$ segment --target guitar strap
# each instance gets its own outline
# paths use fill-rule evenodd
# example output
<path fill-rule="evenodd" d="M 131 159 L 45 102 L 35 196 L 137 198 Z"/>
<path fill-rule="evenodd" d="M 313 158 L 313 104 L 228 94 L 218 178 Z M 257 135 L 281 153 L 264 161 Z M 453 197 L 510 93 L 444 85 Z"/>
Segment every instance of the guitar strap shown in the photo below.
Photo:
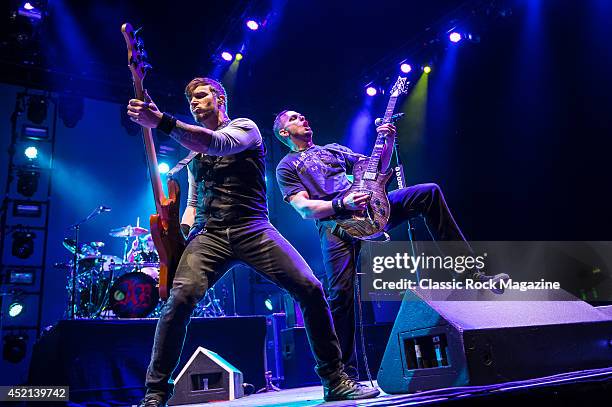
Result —
<path fill-rule="evenodd" d="M 176 173 L 180 171 L 189 164 L 192 160 L 198 153 L 199 152 L 190 151 L 190 152 L 186 157 L 181 160 L 167 173 L 167 177 L 169 178 L 173 178 Z"/>

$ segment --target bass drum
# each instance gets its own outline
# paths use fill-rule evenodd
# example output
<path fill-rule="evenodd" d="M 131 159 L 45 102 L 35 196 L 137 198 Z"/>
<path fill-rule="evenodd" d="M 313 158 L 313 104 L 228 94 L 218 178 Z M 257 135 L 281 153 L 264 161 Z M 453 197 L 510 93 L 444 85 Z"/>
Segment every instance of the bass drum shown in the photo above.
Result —
<path fill-rule="evenodd" d="M 140 272 L 132 272 L 123 275 L 117 279 L 110 289 L 110 307 L 116 316 L 122 318 L 140 318 L 147 317 L 155 309 L 159 302 L 159 295 L 156 281 L 147 274 Z"/>

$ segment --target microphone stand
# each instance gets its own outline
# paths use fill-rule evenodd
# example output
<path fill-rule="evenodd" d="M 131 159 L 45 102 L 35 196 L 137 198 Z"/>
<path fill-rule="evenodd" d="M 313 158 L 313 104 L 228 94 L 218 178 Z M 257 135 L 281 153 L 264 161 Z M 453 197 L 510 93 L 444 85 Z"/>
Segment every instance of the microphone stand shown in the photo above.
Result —
<path fill-rule="evenodd" d="M 74 230 L 75 236 L 75 250 L 73 258 L 72 273 L 71 279 L 72 283 L 71 291 L 70 308 L 70 312 L 69 319 L 76 320 L 76 279 L 78 267 L 78 255 L 80 251 L 79 242 L 79 236 L 80 226 L 85 223 L 92 219 L 101 213 L 106 211 L 104 206 L 99 206 L 91 212 L 87 217 L 76 223 L 68 227 L 69 230 Z"/>
<path fill-rule="evenodd" d="M 404 172 L 404 167 L 399 151 L 399 145 L 397 135 L 394 139 L 393 153 L 395 158 L 396 164 L 394 170 L 398 186 L 398 190 L 406 187 L 406 182 Z M 410 243 L 412 254 L 413 256 L 417 256 L 416 255 L 413 238 L 413 229 L 411 223 L 409 219 L 407 219 L 408 229 L 408 236 Z M 420 281 L 418 267 L 415 272 L 416 272 L 417 281 Z M 397 120 L 392 121 L 395 123 Z"/>

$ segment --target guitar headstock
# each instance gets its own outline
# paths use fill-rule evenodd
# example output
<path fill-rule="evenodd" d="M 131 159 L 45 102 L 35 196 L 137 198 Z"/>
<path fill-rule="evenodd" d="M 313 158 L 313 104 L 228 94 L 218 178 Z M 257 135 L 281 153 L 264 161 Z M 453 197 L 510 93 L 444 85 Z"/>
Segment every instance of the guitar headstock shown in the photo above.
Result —
<path fill-rule="evenodd" d="M 408 91 L 408 86 L 410 82 L 408 82 L 406 77 L 403 77 L 399 76 L 391 90 L 391 95 L 392 97 L 396 97 L 400 95 L 400 94 L 407 93 Z"/>
<path fill-rule="evenodd" d="M 129 22 L 122 25 L 121 30 L 126 43 L 128 54 L 128 65 L 132 74 L 136 95 L 138 99 L 144 100 L 143 82 L 147 72 L 152 67 L 148 62 L 148 57 L 144 47 L 144 43 L 138 35 L 139 29 L 135 31 Z"/>

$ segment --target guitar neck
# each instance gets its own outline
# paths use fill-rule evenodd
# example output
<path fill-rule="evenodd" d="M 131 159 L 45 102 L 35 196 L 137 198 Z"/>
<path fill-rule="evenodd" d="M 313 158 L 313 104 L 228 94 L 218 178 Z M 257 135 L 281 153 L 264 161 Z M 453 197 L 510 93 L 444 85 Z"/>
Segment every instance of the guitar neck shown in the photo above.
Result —
<path fill-rule="evenodd" d="M 158 165 L 154 140 L 153 139 L 152 129 L 143 127 L 142 132 L 143 140 L 145 148 L 145 153 L 147 161 L 153 192 L 157 213 L 161 214 L 162 203 L 167 199 L 164 193 L 161 181 Z M 144 91 L 141 82 L 134 81 L 134 86 L 136 98 L 144 101 Z"/>
<path fill-rule="evenodd" d="M 376 173 L 378 170 L 381 157 L 386 141 L 386 137 L 383 133 L 379 133 L 377 136 L 371 156 L 370 156 L 367 168 L 367 172 Z M 391 96 L 387 105 L 383 119 L 383 124 L 390 123 L 391 121 L 397 100 L 397 96 Z"/>

